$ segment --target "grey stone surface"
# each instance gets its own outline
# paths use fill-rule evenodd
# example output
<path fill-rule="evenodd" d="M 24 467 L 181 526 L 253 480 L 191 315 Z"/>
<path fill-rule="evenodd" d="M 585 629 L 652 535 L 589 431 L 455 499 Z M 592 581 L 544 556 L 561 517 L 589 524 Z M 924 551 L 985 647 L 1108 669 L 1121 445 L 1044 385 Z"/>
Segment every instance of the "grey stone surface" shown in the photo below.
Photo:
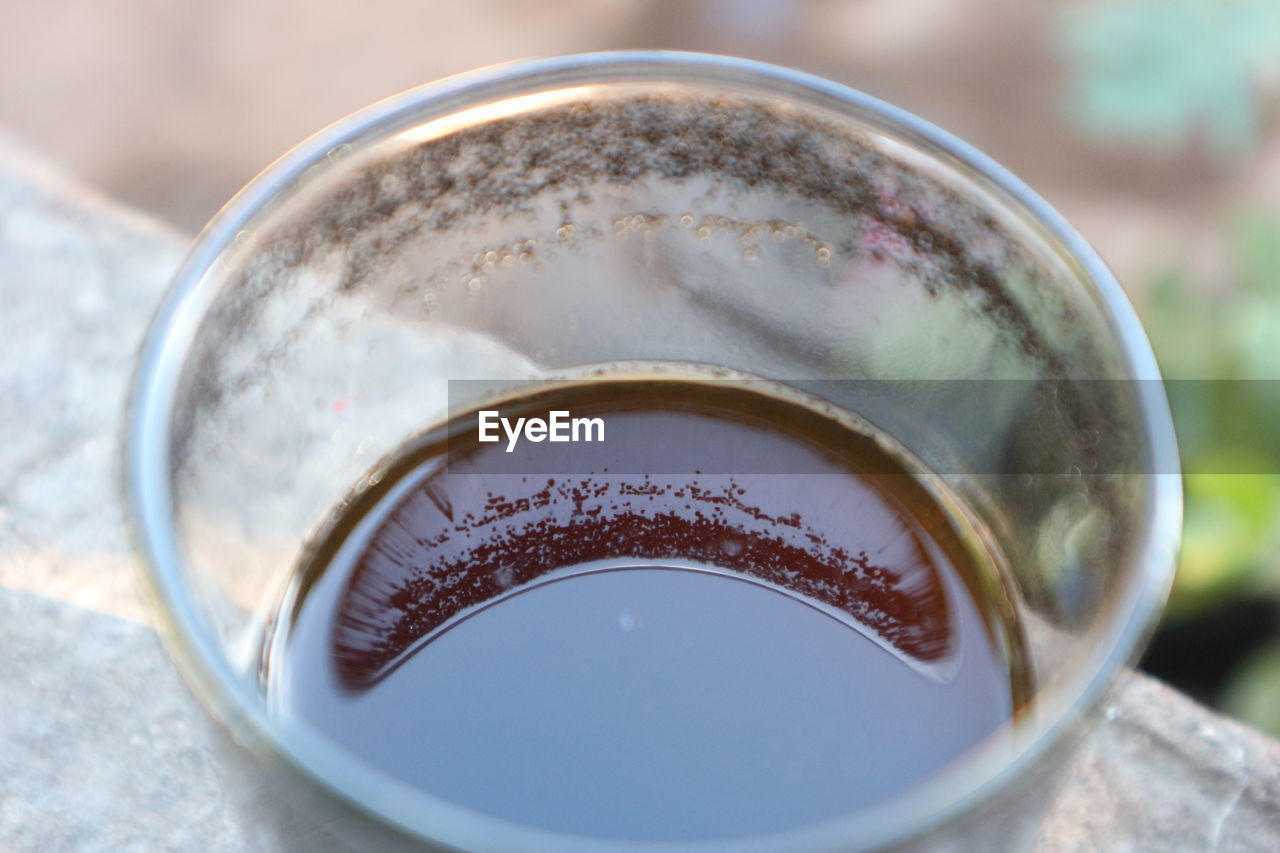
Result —
<path fill-rule="evenodd" d="M 181 687 L 152 630 L 137 623 L 94 612 L 28 592 L 0 589 L 0 825 L 0 849 L 11 851 L 239 851 L 256 849 L 238 817 L 201 710 Z"/>
<path fill-rule="evenodd" d="M 1161 683 L 1136 673 L 1126 676 L 1103 707 L 1101 723 L 1094 727 L 1067 769 L 1059 795 L 1052 806 L 1040 836 L 1040 847 L 1050 851 L 1138 850 L 1145 851 L 1280 851 L 1280 743 L 1233 721 L 1214 714 Z"/>
<path fill-rule="evenodd" d="M 241 850 L 293 848 L 280 830 L 281 820 L 244 804 L 260 798 L 222 762 L 220 740 L 165 660 L 134 589 L 133 571 L 122 535 L 116 481 L 116 444 L 128 372 L 143 327 L 186 240 L 65 181 L 35 159 L 0 140 L 0 408 L 6 415 L 0 439 L 0 851 Z M 1118 686 L 1071 764 L 1039 833 L 1038 849 L 1045 851 L 1280 850 L 1280 743 L 1211 713 L 1151 679 L 1131 674 Z"/>
<path fill-rule="evenodd" d="M 116 482 L 117 442 L 127 381 L 143 329 L 188 241 L 157 224 L 67 182 L 52 168 L 0 138 L 0 413 L 0 584 L 42 592 L 80 605 L 135 618 L 144 618 L 125 557 Z"/>

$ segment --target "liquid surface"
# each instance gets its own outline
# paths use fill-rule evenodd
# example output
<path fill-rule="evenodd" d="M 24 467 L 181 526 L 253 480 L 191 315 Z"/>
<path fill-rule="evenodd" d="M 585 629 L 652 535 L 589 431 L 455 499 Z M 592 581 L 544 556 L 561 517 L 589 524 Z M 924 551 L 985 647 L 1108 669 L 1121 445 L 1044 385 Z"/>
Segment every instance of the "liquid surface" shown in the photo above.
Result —
<path fill-rule="evenodd" d="M 603 838 L 696 840 L 776 831 L 866 808 L 925 780 L 1009 721 L 1025 688 L 1016 633 L 1004 618 L 998 579 L 954 519 L 908 469 L 849 421 L 745 386 L 659 380 L 602 382 L 540 390 L 497 405 L 508 418 L 564 410 L 605 421 L 602 444 L 479 444 L 474 412 L 411 443 L 372 473 L 310 552 L 269 649 L 267 686 L 278 714 L 312 725 L 363 760 L 429 793 L 489 814 L 543 828 Z"/>

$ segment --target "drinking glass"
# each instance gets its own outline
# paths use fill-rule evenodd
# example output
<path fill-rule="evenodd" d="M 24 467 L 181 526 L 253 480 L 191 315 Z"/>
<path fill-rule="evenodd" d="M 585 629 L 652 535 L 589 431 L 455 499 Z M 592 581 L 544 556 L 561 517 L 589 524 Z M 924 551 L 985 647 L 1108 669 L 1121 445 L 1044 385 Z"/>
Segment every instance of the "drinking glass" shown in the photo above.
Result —
<path fill-rule="evenodd" d="M 497 851 L 846 851 L 879 846 L 1021 848 L 1033 834 L 1055 773 L 1107 687 L 1139 650 L 1168 591 L 1179 533 L 1181 496 L 1171 423 L 1153 355 L 1130 305 L 1104 264 L 1062 218 L 1008 172 L 964 143 L 894 107 L 816 76 L 739 59 L 680 53 L 626 51 L 497 66 L 421 87 L 376 104 L 311 137 L 248 184 L 201 233 L 162 304 L 143 346 L 129 406 L 124 473 L 132 533 L 170 652 L 190 685 L 267 781 L 337 845 Z M 305 547 L 363 474 L 408 438 L 489 393 L 522 381 L 653 362 L 695 364 L 785 384 L 859 416 L 925 467 L 969 515 L 1007 574 L 1007 604 L 1023 634 L 1034 691 L 1013 722 L 927 782 L 877 806 L 766 836 L 663 844 L 569 836 L 494 818 L 411 788 L 348 755 L 316 731 L 282 722 L 262 685 L 263 649 Z"/>

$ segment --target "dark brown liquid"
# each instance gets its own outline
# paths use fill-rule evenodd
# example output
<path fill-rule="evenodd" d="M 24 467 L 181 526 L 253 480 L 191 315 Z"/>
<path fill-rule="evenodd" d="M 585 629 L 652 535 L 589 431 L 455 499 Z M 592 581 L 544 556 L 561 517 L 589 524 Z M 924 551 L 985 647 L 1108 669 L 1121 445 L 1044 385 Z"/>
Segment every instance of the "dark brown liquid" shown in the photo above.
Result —
<path fill-rule="evenodd" d="M 486 813 L 543 828 L 605 838 L 696 840 L 776 831 L 866 808 L 929 778 L 1010 720 L 1027 686 L 993 565 L 912 471 L 851 425 L 812 407 L 759 392 L 764 383 L 614 380 L 545 389 L 492 406 L 510 418 L 566 410 L 605 421 L 603 444 L 478 444 L 474 411 L 418 439 L 373 472 L 311 550 L 267 661 L 269 689 L 281 714 L 306 720 L 358 757 L 424 791 Z"/>

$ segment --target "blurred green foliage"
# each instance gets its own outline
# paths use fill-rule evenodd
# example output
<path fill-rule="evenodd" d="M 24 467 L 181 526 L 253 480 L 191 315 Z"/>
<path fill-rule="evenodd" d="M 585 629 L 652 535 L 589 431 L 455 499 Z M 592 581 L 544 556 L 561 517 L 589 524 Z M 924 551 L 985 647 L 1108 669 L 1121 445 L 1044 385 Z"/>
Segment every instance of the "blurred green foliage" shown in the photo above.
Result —
<path fill-rule="evenodd" d="M 1186 513 L 1182 554 L 1166 619 L 1177 621 L 1243 597 L 1268 596 L 1280 603 L 1280 214 L 1253 209 L 1229 218 L 1223 227 L 1225 265 L 1211 281 L 1198 280 L 1184 259 L 1174 258 L 1149 281 L 1141 311 L 1166 379 L 1185 473 Z M 1081 130 L 1101 140 L 1126 142 L 1157 154 L 1198 144 L 1219 157 L 1242 153 L 1255 143 L 1262 125 L 1264 84 L 1280 80 L 1280 0 L 1097 0 L 1070 8 L 1058 21 L 1056 36 L 1067 63 L 1068 118 Z M 1230 675 L 1220 701 L 1224 709 L 1280 736 L 1280 639 L 1252 652 Z"/>
<path fill-rule="evenodd" d="M 1169 610 L 1173 618 L 1242 592 L 1280 592 L 1280 468 L 1276 465 L 1280 439 L 1280 215 L 1254 210 L 1235 217 L 1227 227 L 1229 267 L 1224 281 L 1213 286 L 1193 280 L 1182 265 L 1161 271 L 1148 290 L 1142 314 L 1167 380 L 1183 459 L 1187 500 L 1183 554 Z"/>
<path fill-rule="evenodd" d="M 1280 737 L 1280 641 L 1270 644 L 1255 652 L 1238 669 L 1224 693 L 1222 704 L 1226 711 Z"/>
<path fill-rule="evenodd" d="M 1170 267 L 1158 275 L 1148 291 L 1142 314 L 1167 381 L 1185 471 L 1186 507 L 1183 548 L 1167 617 L 1175 621 L 1238 596 L 1268 595 L 1280 599 L 1280 466 L 1275 462 L 1280 445 L 1280 215 L 1253 210 L 1235 217 L 1226 227 L 1229 263 L 1224 283 L 1197 282 L 1181 267 Z M 1224 709 L 1280 737 L 1280 642 L 1256 651 L 1230 675 L 1221 702 Z"/>
<path fill-rule="evenodd" d="M 1201 131 L 1210 150 L 1227 155 L 1248 146 L 1259 124 L 1257 98 L 1260 80 L 1280 65 L 1280 3 L 1275 0 L 1114 0 L 1071 7 L 1060 22 L 1059 41 L 1071 71 L 1070 110 L 1079 127 L 1101 138 L 1131 140 L 1149 147 L 1176 148 Z"/>

